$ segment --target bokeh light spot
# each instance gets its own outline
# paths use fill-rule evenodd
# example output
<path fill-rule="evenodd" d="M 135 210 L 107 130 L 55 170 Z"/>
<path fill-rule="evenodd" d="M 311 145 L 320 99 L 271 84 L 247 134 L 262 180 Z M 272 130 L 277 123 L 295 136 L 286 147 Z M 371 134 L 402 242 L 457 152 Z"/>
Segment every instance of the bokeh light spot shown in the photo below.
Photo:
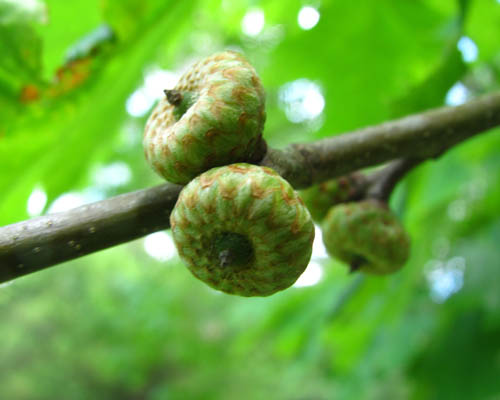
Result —
<path fill-rule="evenodd" d="M 318 23 L 320 18 L 320 14 L 316 8 L 309 6 L 305 6 L 300 9 L 298 16 L 298 23 L 301 28 L 305 30 L 309 30 L 313 28 Z"/>
<path fill-rule="evenodd" d="M 430 298 L 437 303 L 442 303 L 453 294 L 459 291 L 463 287 L 464 273 L 466 265 L 466 260 L 462 257 L 454 257 L 445 262 L 435 260 L 431 260 L 426 264 L 424 268 L 427 281 L 430 288 Z"/>
<path fill-rule="evenodd" d="M 468 100 L 469 96 L 469 91 L 462 82 L 456 82 L 450 89 L 446 94 L 445 103 L 448 105 L 453 106 L 460 105 L 464 103 Z"/>
<path fill-rule="evenodd" d="M 163 231 L 159 231 L 161 232 L 156 232 L 149 235 L 144 238 L 144 249 L 147 254 L 153 258 L 159 261 L 164 261 L 170 259 L 176 255 L 176 249 L 172 237 L 167 233 Z"/>
<path fill-rule="evenodd" d="M 263 10 L 259 9 L 252 9 L 246 13 L 242 20 L 241 27 L 243 33 L 249 36 L 256 36 L 260 34 L 264 27 L 265 21 L 265 16 Z"/>
<path fill-rule="evenodd" d="M 67 211 L 91 202 L 101 200 L 103 196 L 95 195 L 90 196 L 83 193 L 75 192 L 68 192 L 61 195 L 54 200 L 49 207 L 48 213 L 54 213 Z"/>
<path fill-rule="evenodd" d="M 463 60 L 466 62 L 472 62 L 476 60 L 478 56 L 478 48 L 475 42 L 470 38 L 466 36 L 462 36 L 458 41 L 457 46 L 462 55 Z"/>
<path fill-rule="evenodd" d="M 126 184 L 131 180 L 132 174 L 130 167 L 124 162 L 118 161 L 101 167 L 97 169 L 93 175 L 93 179 L 96 185 L 101 188 L 112 188 L 121 186 Z"/>
<path fill-rule="evenodd" d="M 300 79 L 288 83 L 282 86 L 279 91 L 279 101 L 280 107 L 284 110 L 287 117 L 291 122 L 298 123 L 314 119 L 322 113 L 325 106 L 325 101 L 319 85 L 307 79 Z"/>
<path fill-rule="evenodd" d="M 44 190 L 40 187 L 36 187 L 29 196 L 27 204 L 27 212 L 30 217 L 37 216 L 41 214 L 47 202 L 47 195 Z"/>
<path fill-rule="evenodd" d="M 133 92 L 126 101 L 126 109 L 128 114 L 134 117 L 141 117 L 150 111 L 157 100 L 164 96 L 163 90 L 174 87 L 178 80 L 179 75 L 171 71 L 160 69 L 155 67 L 146 72 L 143 85 Z"/>
<path fill-rule="evenodd" d="M 329 257 L 323 242 L 321 228 L 317 225 L 315 225 L 315 236 L 313 244 L 312 257 L 314 259 L 322 259 L 327 258 Z"/>
<path fill-rule="evenodd" d="M 308 265 L 306 269 L 294 284 L 293 287 L 304 287 L 311 286 L 315 285 L 320 282 L 323 275 L 323 270 L 321 265 L 317 262 L 311 261 Z"/>

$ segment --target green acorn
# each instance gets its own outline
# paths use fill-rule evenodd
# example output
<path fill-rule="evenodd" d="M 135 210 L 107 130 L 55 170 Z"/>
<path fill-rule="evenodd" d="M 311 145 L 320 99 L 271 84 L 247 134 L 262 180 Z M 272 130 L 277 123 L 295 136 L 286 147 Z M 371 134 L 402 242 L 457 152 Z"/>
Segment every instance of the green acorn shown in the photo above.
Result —
<path fill-rule="evenodd" d="M 343 202 L 352 201 L 359 197 L 364 189 L 366 182 L 366 175 L 356 172 L 351 174 L 323 182 L 301 191 L 300 194 L 309 210 L 314 221 L 321 222 L 332 206 Z"/>
<path fill-rule="evenodd" d="M 267 296 L 291 286 L 304 271 L 311 257 L 314 228 L 309 212 L 290 184 L 270 168 L 240 163 L 212 169 L 200 175 L 183 188 L 170 218 L 173 237 L 179 254 L 195 276 L 217 290 L 243 296 Z"/>
<path fill-rule="evenodd" d="M 165 90 L 166 97 L 160 101 L 153 111 L 147 122 L 144 134 L 143 143 L 146 159 L 153 169 L 167 180 L 174 183 L 185 184 L 201 173 L 213 167 L 241 161 L 252 161 L 263 149 L 262 133 L 265 120 L 265 92 L 254 68 L 238 53 L 231 51 L 225 51 L 211 56 L 194 64 L 180 79 L 176 86 L 170 90 Z"/>
<path fill-rule="evenodd" d="M 409 256 L 410 239 L 397 217 L 381 202 L 373 200 L 367 200 L 360 202 L 340 204 L 331 208 L 323 223 L 323 241 L 329 254 L 350 265 L 351 271 L 359 270 L 366 273 L 380 275 L 393 273 L 401 268 L 406 262 Z"/>

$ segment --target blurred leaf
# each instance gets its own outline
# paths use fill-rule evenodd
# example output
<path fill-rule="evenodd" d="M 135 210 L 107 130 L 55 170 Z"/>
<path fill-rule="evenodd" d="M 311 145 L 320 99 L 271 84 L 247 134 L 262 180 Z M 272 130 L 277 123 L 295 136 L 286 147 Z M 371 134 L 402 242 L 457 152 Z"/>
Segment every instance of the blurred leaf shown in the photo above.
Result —
<path fill-rule="evenodd" d="M 22 88 L 29 84 L 40 83 L 41 79 L 41 40 L 32 27 L 32 22 L 43 20 L 44 10 L 40 4 L 33 2 L 39 6 L 29 13 L 17 3 L 11 1 L 1 0 L 0 5 L 0 51 L 2 55 L 0 59 L 0 139 L 10 131 L 12 124 L 12 117 L 21 111 L 22 107 L 19 101 L 22 97 Z"/>
<path fill-rule="evenodd" d="M 41 44 L 40 39 L 28 24 L 17 23 L 6 25 L 0 25 L 0 50 L 4 55 L 0 62 L 0 73 L 3 81 L 17 88 L 21 82 L 30 82 L 37 81 L 39 77 L 41 65 L 40 59 L 41 53 Z"/>
<path fill-rule="evenodd" d="M 117 33 L 119 39 L 123 41 L 132 40 L 134 37 L 142 35 L 142 31 L 147 30 L 149 24 L 155 20 L 159 14 L 165 13 L 165 2 L 157 1 L 125 0 L 119 2 L 111 0 L 101 0 L 103 15 Z"/>
<path fill-rule="evenodd" d="M 441 106 L 449 89 L 458 81 L 462 78 L 466 71 L 466 66 L 462 59 L 462 55 L 458 50 L 455 42 L 449 51 L 447 55 L 442 62 L 423 82 L 408 90 L 407 94 L 403 98 L 395 100 L 393 108 L 393 117 L 400 117 L 409 114 Z"/>
<path fill-rule="evenodd" d="M 321 130 L 309 139 L 321 137 L 382 121 L 391 115 L 391 104 L 402 92 L 406 93 L 435 70 L 440 63 L 443 52 L 442 47 L 453 41 L 457 32 L 444 30 L 450 15 L 441 15 L 419 2 L 404 2 L 381 4 L 375 1 L 365 1 L 362 7 L 355 8 L 345 3 L 337 2 L 319 10 L 321 15 L 318 25 L 309 31 L 303 31 L 294 27 L 270 55 L 270 63 L 262 73 L 264 82 L 274 88 L 278 85 L 301 78 L 305 78 L 319 83 L 325 95 L 325 120 Z M 289 141 L 283 134 L 278 138 L 283 144 Z M 314 54 L 314 57 L 304 57 L 305 54 Z M 296 16 L 296 9 L 289 17 Z"/>
<path fill-rule="evenodd" d="M 466 34 L 477 44 L 479 52 L 479 60 L 489 60 L 500 53 L 498 47 L 492 38 L 500 36 L 500 4 L 495 0 L 489 0 L 477 1 L 472 1 L 469 15 L 466 26 Z"/>
<path fill-rule="evenodd" d="M 473 311 L 457 316 L 443 327 L 436 338 L 433 345 L 414 365 L 412 372 L 419 380 L 421 386 L 416 389 L 416 396 L 428 399 L 468 399 L 475 398 L 480 399 L 495 398 L 499 393 L 499 386 L 497 378 L 500 371 L 500 366 L 498 362 L 498 336 L 500 332 L 500 327 L 486 327 L 484 323 L 484 315 L 478 311 Z"/>
<path fill-rule="evenodd" d="M 77 187 L 80 181 L 86 177 L 86 166 L 93 161 L 93 157 L 111 145 L 125 116 L 125 101 L 141 77 L 145 63 L 154 55 L 159 44 L 164 38 L 167 30 L 171 32 L 178 15 L 184 15 L 190 10 L 184 6 L 171 7 L 166 3 L 164 9 L 172 25 L 157 17 L 156 22 L 139 39 L 134 40 L 133 45 L 123 46 L 120 52 L 103 67 L 94 78 L 92 85 L 87 85 L 74 97 L 58 100 L 47 100 L 48 114 L 39 116 L 36 110 L 37 105 L 33 105 L 33 115 L 27 118 L 23 127 L 13 137 L 5 139 L 1 148 L 3 169 L 13 171 L 18 170 L 20 175 L 0 176 L 0 189 L 5 194 L 0 209 L 2 223 L 13 222 L 24 217 L 26 213 L 24 205 L 35 185 L 41 184 L 51 200 L 66 189 Z M 8 157 L 7 153 L 18 153 L 16 158 Z M 183 25 L 178 25 L 179 30 L 185 29 Z"/>
<path fill-rule="evenodd" d="M 43 71 L 44 77 L 47 81 L 51 80 L 54 75 L 57 68 L 63 64 L 72 45 L 78 41 L 103 22 L 100 7 L 100 0 L 73 0 L 70 2 L 55 0 L 44 0 L 47 6 L 47 23 L 37 29 L 43 40 L 44 45 L 43 50 Z"/>

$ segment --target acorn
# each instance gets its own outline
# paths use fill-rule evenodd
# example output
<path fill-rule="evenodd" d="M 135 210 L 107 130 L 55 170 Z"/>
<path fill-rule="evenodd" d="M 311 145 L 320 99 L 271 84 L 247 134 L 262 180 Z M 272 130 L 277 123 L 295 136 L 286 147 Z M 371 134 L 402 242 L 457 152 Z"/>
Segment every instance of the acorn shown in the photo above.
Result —
<path fill-rule="evenodd" d="M 361 197 L 364 192 L 366 186 L 367 180 L 365 175 L 359 172 L 355 172 L 348 175 L 329 180 L 313 186 L 300 192 L 301 196 L 309 210 L 314 221 L 321 222 L 332 206 L 341 203 L 355 200 Z"/>
<path fill-rule="evenodd" d="M 171 214 L 170 220 L 173 238 L 179 254 L 193 275 L 215 289 L 231 294 L 243 296 L 267 296 L 291 286 L 306 268 L 311 257 L 314 234 L 314 226 L 308 210 L 290 184 L 270 168 L 240 163 L 211 169 L 200 175 L 184 187 Z"/>
<path fill-rule="evenodd" d="M 343 262 L 349 264 L 351 272 L 360 271 L 369 274 L 381 275 L 393 273 L 401 268 L 409 258 L 410 240 L 408 235 L 396 216 L 390 211 L 384 203 L 374 200 L 365 201 L 340 204 L 331 208 L 323 222 L 322 228 L 324 244 L 329 254 Z"/>
<path fill-rule="evenodd" d="M 244 161 L 256 162 L 263 154 L 264 143 L 262 136 L 265 119 L 265 94 L 260 80 L 255 70 L 242 55 L 232 51 L 226 51 L 215 54 L 196 63 L 184 73 L 175 87 L 165 91 L 165 98 L 160 101 L 153 111 L 146 124 L 143 141 L 143 145 L 146 159 L 153 169 L 168 181 L 179 184 L 185 184 L 201 173 L 213 167 Z"/>

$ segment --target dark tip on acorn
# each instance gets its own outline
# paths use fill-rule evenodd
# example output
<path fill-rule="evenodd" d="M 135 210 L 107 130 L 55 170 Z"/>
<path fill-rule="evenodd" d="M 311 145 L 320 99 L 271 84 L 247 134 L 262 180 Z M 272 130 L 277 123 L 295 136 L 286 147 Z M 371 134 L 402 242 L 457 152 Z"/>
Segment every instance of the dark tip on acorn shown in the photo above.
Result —
<path fill-rule="evenodd" d="M 349 273 L 352 274 L 356 272 L 360 269 L 362 265 L 366 263 L 367 261 L 363 256 L 357 255 L 353 257 L 353 259 L 350 264 L 349 269 Z"/>
<path fill-rule="evenodd" d="M 222 267 L 222 268 L 226 267 L 230 264 L 231 260 L 231 258 L 230 251 L 226 249 L 226 250 L 221 251 L 219 254 L 219 259 L 220 267 Z"/>
<path fill-rule="evenodd" d="M 182 101 L 182 97 L 183 99 L 181 92 L 177 90 L 164 90 L 167 100 L 170 104 L 174 106 L 179 106 Z"/>

